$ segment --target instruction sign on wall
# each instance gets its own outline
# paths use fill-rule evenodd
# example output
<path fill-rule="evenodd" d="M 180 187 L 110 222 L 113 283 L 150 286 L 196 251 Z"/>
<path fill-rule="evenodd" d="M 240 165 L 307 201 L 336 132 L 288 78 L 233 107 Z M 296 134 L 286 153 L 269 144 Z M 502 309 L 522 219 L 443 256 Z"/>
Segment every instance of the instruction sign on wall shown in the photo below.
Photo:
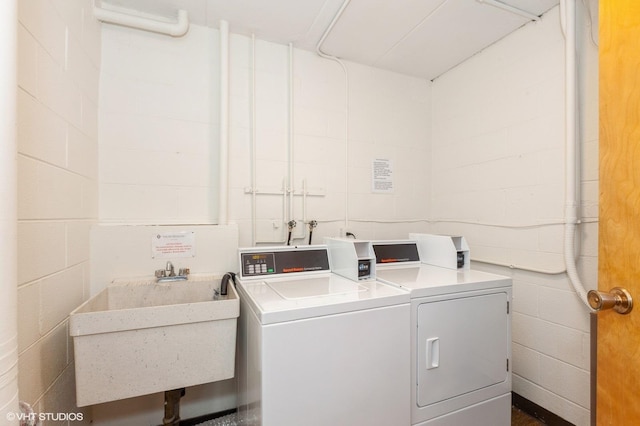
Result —
<path fill-rule="evenodd" d="M 391 193 L 394 191 L 393 184 L 393 172 L 391 159 L 374 159 L 372 163 L 372 192 L 377 193 Z"/>
<path fill-rule="evenodd" d="M 159 233 L 151 237 L 152 258 L 156 259 L 181 258 L 195 257 L 195 232 L 175 232 L 173 233 Z"/>

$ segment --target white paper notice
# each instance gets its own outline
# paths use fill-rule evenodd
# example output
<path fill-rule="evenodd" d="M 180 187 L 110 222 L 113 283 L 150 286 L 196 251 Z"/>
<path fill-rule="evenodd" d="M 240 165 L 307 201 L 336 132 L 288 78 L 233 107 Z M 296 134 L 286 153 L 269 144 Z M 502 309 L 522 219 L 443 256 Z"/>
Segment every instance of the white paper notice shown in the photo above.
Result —
<path fill-rule="evenodd" d="M 167 258 L 182 258 L 195 257 L 195 232 L 177 232 L 175 233 L 159 233 L 151 237 L 152 258 L 156 259 L 157 258 L 163 259 Z"/>
<path fill-rule="evenodd" d="M 391 160 L 387 159 L 374 159 L 372 163 L 372 192 L 377 193 L 391 193 L 394 191 L 393 184 L 393 173 Z"/>

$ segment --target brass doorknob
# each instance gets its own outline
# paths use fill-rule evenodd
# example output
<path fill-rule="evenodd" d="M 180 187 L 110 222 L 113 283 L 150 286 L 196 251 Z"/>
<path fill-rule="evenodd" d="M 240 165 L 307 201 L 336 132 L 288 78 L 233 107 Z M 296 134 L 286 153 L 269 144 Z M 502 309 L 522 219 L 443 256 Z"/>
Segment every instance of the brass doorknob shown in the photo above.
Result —
<path fill-rule="evenodd" d="M 590 306 L 596 311 L 600 311 L 610 309 L 612 309 L 621 314 L 628 314 L 633 309 L 633 301 L 631 295 L 625 288 L 616 287 L 607 292 L 602 292 L 595 290 L 588 291 L 588 301 Z"/>

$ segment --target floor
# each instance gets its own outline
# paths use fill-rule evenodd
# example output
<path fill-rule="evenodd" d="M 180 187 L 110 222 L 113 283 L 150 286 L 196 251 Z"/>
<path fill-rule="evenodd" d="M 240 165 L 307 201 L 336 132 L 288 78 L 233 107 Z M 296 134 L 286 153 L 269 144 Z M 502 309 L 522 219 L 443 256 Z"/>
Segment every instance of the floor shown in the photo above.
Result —
<path fill-rule="evenodd" d="M 544 425 L 544 423 L 522 411 L 517 408 L 512 407 L 512 415 L 511 426 L 535 426 Z"/>
<path fill-rule="evenodd" d="M 221 425 L 232 425 L 236 424 L 235 412 L 224 412 L 228 415 L 211 420 L 210 418 L 205 419 L 205 418 L 194 419 L 181 422 L 181 425 L 188 426 L 194 425 L 198 426 Z M 538 426 L 545 425 L 545 423 L 531 416 L 517 408 L 512 406 L 512 415 L 511 426 Z M 229 419 L 227 424 L 225 419 Z"/>

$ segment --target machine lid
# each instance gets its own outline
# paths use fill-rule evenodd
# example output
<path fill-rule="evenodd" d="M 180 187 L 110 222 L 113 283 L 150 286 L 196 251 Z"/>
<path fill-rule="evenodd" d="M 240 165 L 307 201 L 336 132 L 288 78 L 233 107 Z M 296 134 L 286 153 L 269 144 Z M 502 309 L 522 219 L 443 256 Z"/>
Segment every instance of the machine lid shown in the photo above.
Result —
<path fill-rule="evenodd" d="M 266 279 L 262 280 L 240 280 L 237 287 L 243 301 L 247 303 L 263 325 L 349 312 L 401 304 L 409 304 L 410 300 L 409 294 L 406 290 L 374 280 L 369 280 L 356 282 L 338 275 L 329 273 L 325 276 L 310 276 L 300 275 Z"/>
<path fill-rule="evenodd" d="M 312 278 L 302 281 L 280 281 L 266 282 L 267 285 L 283 298 L 289 300 L 309 298 L 336 295 L 351 295 L 361 292 L 368 291 L 367 287 L 360 285 L 352 280 L 333 280 L 326 278 Z"/>
<path fill-rule="evenodd" d="M 475 290 L 502 287 L 510 287 L 512 283 L 511 278 L 504 276 L 471 269 L 452 269 L 425 264 L 401 266 L 377 270 L 376 278 L 381 281 L 410 291 L 412 298 L 429 296 Z"/>

